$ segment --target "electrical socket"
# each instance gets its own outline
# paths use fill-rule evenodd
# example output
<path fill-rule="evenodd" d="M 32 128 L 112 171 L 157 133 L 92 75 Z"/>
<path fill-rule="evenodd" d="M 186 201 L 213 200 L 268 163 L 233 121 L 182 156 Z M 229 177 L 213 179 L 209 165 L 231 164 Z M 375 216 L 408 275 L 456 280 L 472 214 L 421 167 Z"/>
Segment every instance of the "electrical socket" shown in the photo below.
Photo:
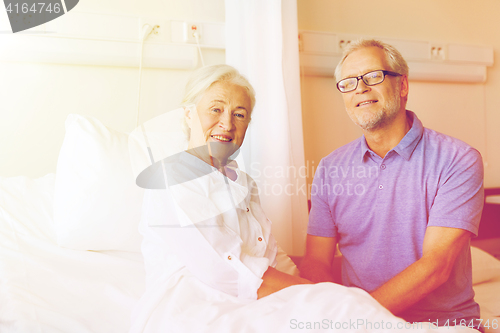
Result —
<path fill-rule="evenodd" d="M 184 22 L 184 27 L 183 32 L 184 36 L 184 41 L 188 43 L 197 43 L 196 37 L 195 37 L 194 33 L 197 32 L 199 37 L 197 41 L 201 43 L 203 35 L 202 27 L 202 23 L 192 22 Z"/>
<path fill-rule="evenodd" d="M 446 45 L 442 44 L 431 44 L 430 47 L 430 58 L 433 60 L 438 60 L 442 61 L 446 60 L 447 54 Z"/>
<path fill-rule="evenodd" d="M 139 21 L 139 40 L 142 36 L 142 28 L 145 24 L 149 24 L 153 29 L 150 34 L 146 37 L 145 42 L 168 42 L 166 31 L 167 29 L 167 20 L 165 19 L 149 17 L 141 17 Z"/>
<path fill-rule="evenodd" d="M 347 38 L 339 38 L 338 44 L 338 48 L 340 52 L 338 53 L 342 53 L 345 47 L 349 45 L 351 42 L 351 40 Z"/>

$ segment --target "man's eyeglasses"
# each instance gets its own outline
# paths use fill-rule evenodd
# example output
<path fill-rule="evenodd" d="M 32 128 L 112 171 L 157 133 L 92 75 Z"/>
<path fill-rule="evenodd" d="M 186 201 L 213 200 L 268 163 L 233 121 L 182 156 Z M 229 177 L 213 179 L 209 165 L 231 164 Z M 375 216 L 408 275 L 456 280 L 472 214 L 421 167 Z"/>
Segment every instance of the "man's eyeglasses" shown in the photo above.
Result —
<path fill-rule="evenodd" d="M 343 79 L 338 82 L 337 85 L 338 90 L 342 93 L 346 93 L 354 90 L 357 88 L 359 80 L 362 79 L 367 86 L 371 86 L 379 84 L 383 82 L 386 75 L 397 76 L 403 76 L 400 74 L 395 72 L 383 70 L 376 70 L 378 71 L 373 71 L 357 77 L 352 77 Z"/>

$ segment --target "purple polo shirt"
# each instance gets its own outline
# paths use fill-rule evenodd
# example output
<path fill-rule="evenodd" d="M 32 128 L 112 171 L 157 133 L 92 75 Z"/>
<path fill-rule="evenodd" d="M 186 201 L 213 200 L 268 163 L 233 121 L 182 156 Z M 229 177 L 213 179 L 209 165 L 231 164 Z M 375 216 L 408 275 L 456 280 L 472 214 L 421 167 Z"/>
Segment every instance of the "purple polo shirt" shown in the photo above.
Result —
<path fill-rule="evenodd" d="M 480 153 L 462 141 L 423 127 L 421 122 L 412 111 L 407 111 L 407 115 L 414 118 L 412 127 L 398 145 L 382 158 L 371 151 L 362 137 L 336 150 L 321 161 L 315 174 L 311 195 L 312 206 L 309 219 L 308 234 L 316 236 L 336 237 L 343 256 L 342 265 L 342 280 L 344 285 L 358 287 L 370 293 L 422 257 L 422 246 L 427 226 L 452 227 L 466 230 L 477 236 L 483 201 L 483 167 Z M 446 320 L 479 318 L 479 307 L 473 298 L 470 246 L 466 246 L 459 255 L 448 280 L 429 295 L 399 316 L 410 322 L 436 320 L 444 326 Z"/>

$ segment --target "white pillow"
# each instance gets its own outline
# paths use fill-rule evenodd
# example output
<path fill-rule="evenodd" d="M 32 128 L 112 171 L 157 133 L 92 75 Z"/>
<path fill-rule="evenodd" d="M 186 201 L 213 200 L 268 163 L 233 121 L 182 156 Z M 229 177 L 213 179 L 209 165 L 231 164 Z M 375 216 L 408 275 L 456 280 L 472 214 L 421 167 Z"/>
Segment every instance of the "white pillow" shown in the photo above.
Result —
<path fill-rule="evenodd" d="M 188 148 L 188 142 L 186 134 L 182 131 L 184 115 L 184 108 L 178 108 L 155 117 L 147 121 L 130 133 L 129 138 L 129 150 L 131 154 L 131 161 L 133 173 L 136 176 L 152 164 L 151 157 L 155 162 L 181 152 Z"/>
<path fill-rule="evenodd" d="M 128 145 L 128 135 L 108 128 L 95 118 L 71 114 L 66 121 L 66 133 L 58 159 L 54 195 L 54 224 L 58 244 L 64 247 L 81 250 L 117 250 L 139 252 L 142 238 L 138 231 L 144 190 L 136 186 L 130 163 Z"/>
<path fill-rule="evenodd" d="M 492 279 L 496 277 L 500 277 L 500 261 L 488 253 L 478 248 L 471 246 L 472 268 L 472 273 L 473 285 L 481 283 Z"/>

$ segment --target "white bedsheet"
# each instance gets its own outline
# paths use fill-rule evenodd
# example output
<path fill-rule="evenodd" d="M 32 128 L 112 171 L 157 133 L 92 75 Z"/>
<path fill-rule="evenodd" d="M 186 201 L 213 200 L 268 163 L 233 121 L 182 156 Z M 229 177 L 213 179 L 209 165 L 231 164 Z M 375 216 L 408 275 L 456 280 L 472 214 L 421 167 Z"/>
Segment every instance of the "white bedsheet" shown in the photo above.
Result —
<path fill-rule="evenodd" d="M 88 332 L 102 333 L 125 332 L 129 329 L 131 310 L 143 292 L 145 275 L 141 255 L 137 253 L 117 252 L 110 251 L 103 253 L 67 249 L 57 246 L 52 228 L 52 204 L 54 176 L 48 175 L 36 181 L 22 177 L 0 179 L 0 243 L 2 247 L 0 253 L 0 332 L 5 333 L 17 332 L 21 333 L 40 332 L 46 333 L 59 332 L 69 333 Z"/>
<path fill-rule="evenodd" d="M 489 319 L 488 325 L 491 327 L 485 327 L 485 331 L 488 333 L 500 333 L 500 275 L 498 277 L 492 280 L 478 284 L 473 286 L 475 293 L 475 299 L 478 304 L 480 304 L 481 312 L 481 318 L 483 318 L 485 323 Z"/>
<path fill-rule="evenodd" d="M 143 292 L 145 275 L 141 255 L 137 253 L 108 251 L 98 252 L 74 250 L 57 247 L 52 226 L 52 207 L 54 175 L 48 175 L 37 180 L 21 177 L 0 179 L 0 333 L 43 333 L 101 333 L 128 332 L 131 322 L 130 318 L 133 307 L 139 310 L 135 314 L 140 316 L 142 307 L 150 307 L 150 311 L 142 312 L 145 316 L 139 321 L 138 329 L 150 332 L 273 332 L 324 332 L 335 331 L 335 325 L 344 326 L 343 332 L 458 332 L 467 333 L 469 329 L 453 328 L 428 329 L 427 324 L 419 328 L 396 329 L 405 323 L 381 307 L 364 291 L 331 284 L 291 287 L 260 300 L 246 303 L 222 293 L 207 300 L 203 296 L 208 287 L 188 276 L 176 281 L 174 285 L 158 286 L 157 303 L 137 304 Z M 175 317 L 174 322 L 165 320 L 169 315 Z M 392 329 L 388 329 L 388 322 L 392 323 Z"/>

